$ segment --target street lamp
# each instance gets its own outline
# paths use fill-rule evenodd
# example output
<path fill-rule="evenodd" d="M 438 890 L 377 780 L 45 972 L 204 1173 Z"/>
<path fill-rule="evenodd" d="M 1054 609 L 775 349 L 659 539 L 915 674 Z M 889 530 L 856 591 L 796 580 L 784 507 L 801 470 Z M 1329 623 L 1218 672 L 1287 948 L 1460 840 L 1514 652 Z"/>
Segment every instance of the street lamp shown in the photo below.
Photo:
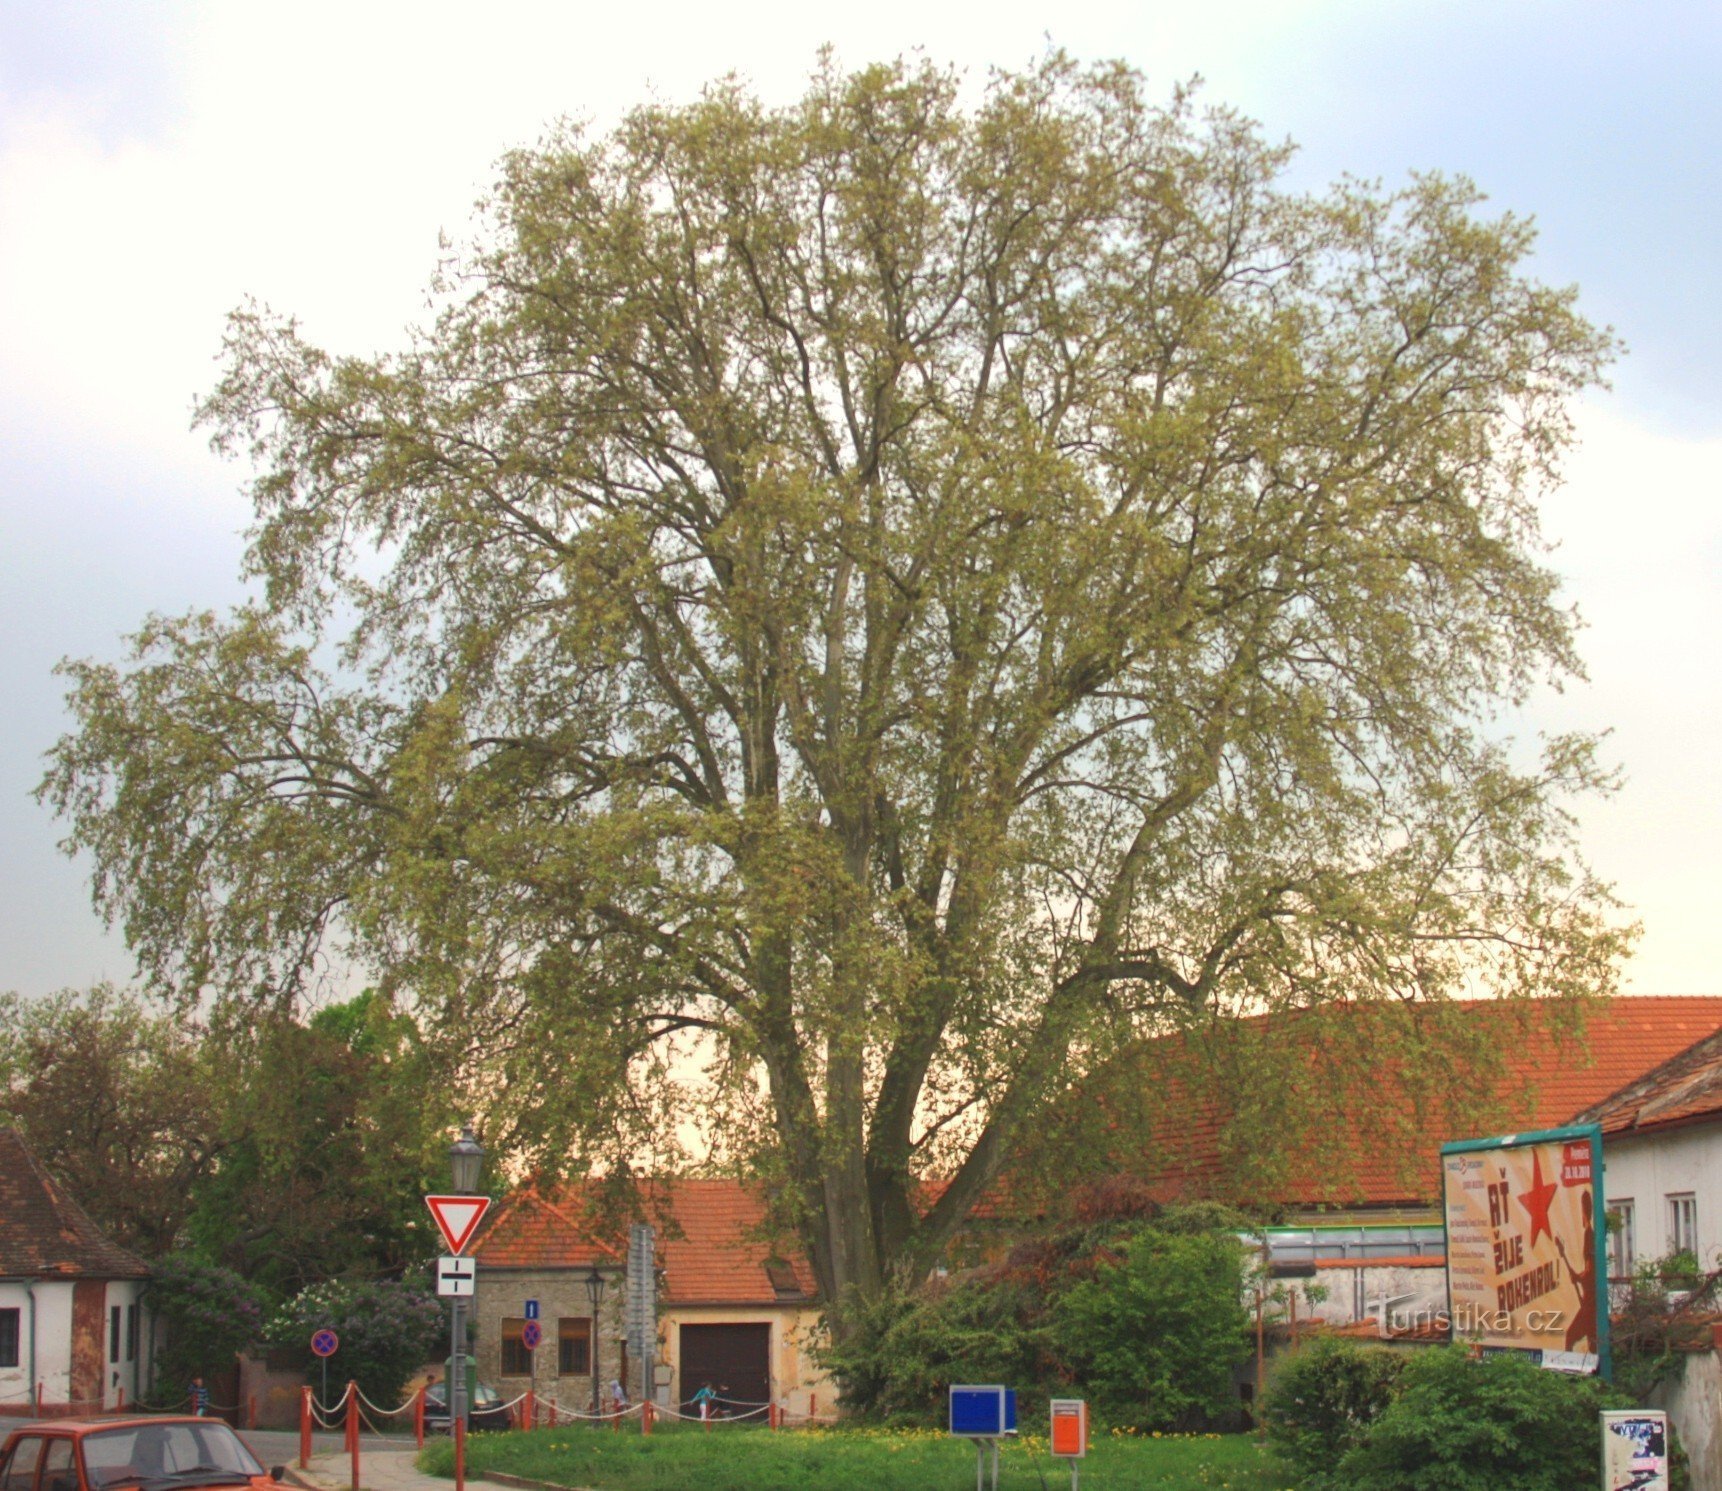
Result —
<path fill-rule="evenodd" d="M 599 1412 L 600 1332 L 599 1313 L 606 1286 L 606 1281 L 595 1262 L 590 1267 L 584 1282 L 592 1309 L 591 1350 L 592 1394 L 592 1411 L 595 1415 Z"/>
<path fill-rule="evenodd" d="M 448 1398 L 451 1435 L 457 1424 L 464 1425 L 467 1409 L 467 1377 L 464 1358 L 465 1336 L 465 1308 L 463 1299 L 456 1295 L 451 1301 L 451 1365 Z M 485 1152 L 473 1134 L 471 1124 L 466 1124 L 449 1150 L 453 1192 L 468 1196 L 477 1190 Z"/>
<path fill-rule="evenodd" d="M 463 1125 L 460 1136 L 449 1149 L 454 1193 L 471 1194 L 476 1192 L 485 1152 L 468 1125 Z"/>

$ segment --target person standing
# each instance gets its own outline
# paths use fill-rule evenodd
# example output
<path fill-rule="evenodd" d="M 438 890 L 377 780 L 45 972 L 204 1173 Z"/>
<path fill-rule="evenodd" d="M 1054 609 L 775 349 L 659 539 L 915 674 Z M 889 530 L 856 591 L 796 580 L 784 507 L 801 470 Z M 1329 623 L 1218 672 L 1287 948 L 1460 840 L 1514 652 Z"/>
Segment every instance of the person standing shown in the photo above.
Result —
<path fill-rule="evenodd" d="M 205 1416 L 209 1413 L 210 1399 L 209 1391 L 201 1376 L 197 1376 L 192 1379 L 190 1390 L 191 1411 L 196 1416 Z"/>

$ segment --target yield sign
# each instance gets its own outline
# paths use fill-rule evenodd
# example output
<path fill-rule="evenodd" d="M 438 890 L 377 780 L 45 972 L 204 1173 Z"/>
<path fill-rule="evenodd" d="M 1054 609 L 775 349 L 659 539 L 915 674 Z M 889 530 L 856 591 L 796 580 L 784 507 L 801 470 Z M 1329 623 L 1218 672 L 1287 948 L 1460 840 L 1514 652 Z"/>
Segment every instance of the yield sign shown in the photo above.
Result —
<path fill-rule="evenodd" d="M 451 1253 L 460 1254 L 491 1204 L 488 1197 L 466 1195 L 456 1196 L 428 1195 L 425 1200 Z"/>

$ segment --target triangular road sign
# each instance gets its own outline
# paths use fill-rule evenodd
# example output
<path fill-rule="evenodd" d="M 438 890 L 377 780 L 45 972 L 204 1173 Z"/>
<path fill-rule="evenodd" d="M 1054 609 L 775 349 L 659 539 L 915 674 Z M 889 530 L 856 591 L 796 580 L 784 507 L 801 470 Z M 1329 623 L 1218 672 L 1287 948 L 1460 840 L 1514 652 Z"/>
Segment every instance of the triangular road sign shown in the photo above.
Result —
<path fill-rule="evenodd" d="M 425 1200 L 451 1253 L 460 1254 L 471 1237 L 491 1204 L 489 1197 L 466 1195 L 457 1196 L 427 1195 Z"/>

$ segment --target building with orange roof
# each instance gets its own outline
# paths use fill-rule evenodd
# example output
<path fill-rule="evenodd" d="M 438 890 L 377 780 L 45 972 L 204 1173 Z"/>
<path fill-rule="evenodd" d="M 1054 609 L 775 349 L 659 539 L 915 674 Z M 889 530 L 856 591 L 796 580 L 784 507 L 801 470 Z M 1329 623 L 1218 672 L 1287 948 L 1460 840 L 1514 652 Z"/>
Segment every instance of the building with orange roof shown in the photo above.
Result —
<path fill-rule="evenodd" d="M 502 1199 L 469 1251 L 477 1263 L 476 1350 L 480 1376 L 511 1398 L 531 1387 L 541 1396 L 583 1412 L 615 1377 L 633 1400 L 648 1390 L 661 1403 L 688 1412 L 695 1393 L 708 1381 L 732 1413 L 761 1413 L 771 1401 L 803 1415 L 834 1403 L 834 1389 L 807 1352 L 820 1315 L 810 1266 L 793 1243 L 772 1235 L 760 1189 L 725 1179 L 676 1178 L 639 1182 L 625 1208 L 597 1186 L 523 1187 Z M 626 1346 L 627 1266 L 631 1218 L 655 1227 L 655 1327 L 649 1362 L 633 1360 Z M 535 1352 L 525 1348 L 527 1300 L 535 1301 L 542 1340 Z M 604 1285 L 595 1311 L 587 1287 L 594 1274 Z"/>
<path fill-rule="evenodd" d="M 1146 1043 L 1132 1082 L 1109 1084 L 1109 1091 L 1143 1094 L 1137 1113 L 1114 1116 L 1108 1138 L 1113 1163 L 1161 1202 L 1221 1200 L 1276 1217 L 1264 1233 L 1275 1270 L 1309 1275 L 1287 1286 L 1299 1295 L 1299 1312 L 1339 1326 L 1371 1317 L 1417 1324 L 1445 1307 L 1444 1238 L 1440 1212 L 1439 1146 L 1451 1140 L 1558 1127 L 1647 1079 L 1697 1043 L 1722 1065 L 1722 996 L 1618 996 L 1579 1011 L 1539 1000 L 1463 1002 L 1442 1011 L 1480 1058 L 1432 1073 L 1399 1058 L 1396 1035 L 1418 1010 L 1362 1005 L 1234 1023 L 1209 1042 L 1179 1038 Z M 1251 1053 L 1255 1042 L 1273 1043 L 1281 1087 L 1264 1087 Z M 1265 1108 L 1278 1126 L 1278 1152 L 1268 1157 L 1251 1150 Z M 1695 1096 L 1647 1109 L 1673 1122 L 1691 1121 Z M 1611 1205 L 1619 1167 L 1619 1130 L 1606 1142 Z M 1722 1191 L 1716 1191 L 1714 1240 L 1722 1248 Z M 1719 1144 L 1715 1177 L 1722 1184 L 1722 1149 Z M 1302 1062 L 1281 1060 L 1289 1044 Z M 1140 1136 L 1140 1151 L 1133 1164 L 1129 1145 Z"/>

